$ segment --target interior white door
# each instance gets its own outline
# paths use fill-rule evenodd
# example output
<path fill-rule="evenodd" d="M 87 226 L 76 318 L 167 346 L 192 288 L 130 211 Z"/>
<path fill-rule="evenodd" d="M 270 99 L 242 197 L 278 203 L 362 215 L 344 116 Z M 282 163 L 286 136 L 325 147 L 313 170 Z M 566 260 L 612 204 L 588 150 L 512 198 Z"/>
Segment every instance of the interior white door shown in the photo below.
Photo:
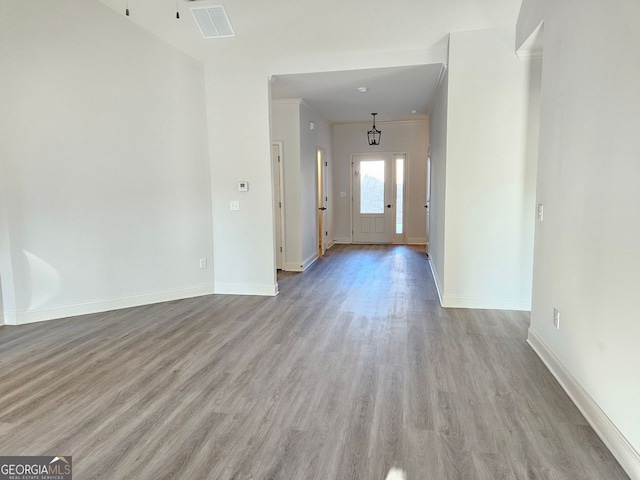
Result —
<path fill-rule="evenodd" d="M 328 228 L 328 213 L 327 166 L 326 155 L 323 149 L 317 149 L 318 175 L 318 205 L 319 219 L 318 224 L 319 256 L 324 256 L 327 248 Z"/>
<path fill-rule="evenodd" d="M 272 143 L 272 170 L 274 190 L 275 234 L 275 249 L 276 269 L 283 269 L 283 259 L 284 255 L 283 242 L 283 223 L 282 214 L 283 210 L 282 199 L 282 179 L 281 156 L 281 145 L 278 143 Z"/>
<path fill-rule="evenodd" d="M 394 211 L 392 202 L 393 194 L 393 155 L 383 154 L 365 154 L 352 156 L 353 225 L 353 242 L 362 243 L 390 243 L 393 238 Z"/>

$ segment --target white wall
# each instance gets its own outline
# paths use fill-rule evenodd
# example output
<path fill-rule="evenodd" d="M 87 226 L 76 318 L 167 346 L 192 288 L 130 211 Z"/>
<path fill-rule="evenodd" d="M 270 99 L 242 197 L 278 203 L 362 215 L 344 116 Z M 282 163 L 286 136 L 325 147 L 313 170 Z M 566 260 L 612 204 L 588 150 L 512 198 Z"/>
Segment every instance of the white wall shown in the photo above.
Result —
<path fill-rule="evenodd" d="M 214 234 L 214 280 L 216 293 L 237 294 L 275 295 L 277 291 L 274 244 L 274 223 L 270 125 L 270 104 L 268 78 L 257 65 L 241 64 L 226 70 L 214 64 L 206 64 L 205 75 Z M 241 193 L 236 190 L 238 181 L 248 181 L 250 191 Z M 240 201 L 240 210 L 230 211 L 230 201 Z"/>
<path fill-rule="evenodd" d="M 546 3 L 524 0 L 523 9 L 544 11 L 544 48 L 537 201 L 545 205 L 545 221 L 537 224 L 531 329 L 530 340 L 541 346 L 538 351 L 557 362 L 555 374 L 565 369 L 614 425 L 599 432 L 610 442 L 620 431 L 636 452 L 608 443 L 633 478 L 640 478 L 640 383 L 638 375 L 640 368 L 640 325 L 637 301 L 640 278 L 640 225 L 638 211 L 640 200 L 640 144 L 637 138 L 640 127 L 640 64 L 636 59 L 640 36 L 640 4 L 627 0 L 570 0 Z M 552 322 L 554 307 L 561 312 L 560 330 L 556 330 Z M 527 31 L 519 31 L 519 38 L 527 38 Z M 527 22 L 535 26 L 541 18 Z"/>
<path fill-rule="evenodd" d="M 9 234 L 7 203 L 5 199 L 7 190 L 6 181 L 6 175 L 4 171 L 4 162 L 0 156 L 0 325 L 5 323 L 4 311 L 15 312 L 15 292 L 13 284 L 13 278 L 12 253 Z"/>
<path fill-rule="evenodd" d="M 445 72 L 438 90 L 430 120 L 431 166 L 431 190 L 429 224 L 429 256 L 432 269 L 437 286 L 441 296 L 444 289 L 445 240 L 446 186 L 447 142 L 447 126 L 448 86 L 448 72 Z"/>
<path fill-rule="evenodd" d="M 335 240 L 344 243 L 351 242 L 351 154 L 375 152 L 390 153 L 407 153 L 405 220 L 405 241 L 409 243 L 426 244 L 426 220 L 424 207 L 426 198 L 426 163 L 429 141 L 429 124 L 427 119 L 409 122 L 378 122 L 377 126 L 382 132 L 381 146 L 369 146 L 366 133 L 371 127 L 370 123 L 341 124 L 333 126 L 334 169 L 333 173 L 335 214 Z M 340 197 L 340 191 L 346 192 L 347 197 Z"/>
<path fill-rule="evenodd" d="M 14 3 L 2 2 L 0 13 L 0 57 L 4 74 L 0 76 L 2 192 L 0 211 L 5 211 L 1 249 L 1 271 L 7 323 L 21 323 L 212 292 L 212 269 L 199 269 L 199 258 L 212 259 L 212 231 L 205 123 L 203 69 L 199 63 L 144 32 L 101 4 L 76 0 L 49 2 L 27 0 Z"/>
<path fill-rule="evenodd" d="M 15 312 L 15 292 L 13 286 L 13 271 L 11 249 L 11 245 L 9 237 L 9 226 L 8 222 L 6 194 L 8 185 L 5 184 L 7 176 L 4 171 L 4 162 L 0 156 L 0 325 L 4 325 L 5 321 L 4 311 Z M 0 123 L 2 119 L 0 116 Z M 2 81 L 0 76 L 0 82 Z"/>
<path fill-rule="evenodd" d="M 2 279 L 0 276 L 0 325 L 4 325 L 4 304 L 2 290 Z"/>
<path fill-rule="evenodd" d="M 450 37 L 447 121 L 445 250 L 443 306 L 453 307 L 515 309 L 526 310 L 530 308 L 535 202 L 535 169 L 531 168 L 527 154 L 527 116 L 529 89 L 527 62 L 519 59 L 513 54 L 513 39 L 494 29 L 453 33 Z"/>

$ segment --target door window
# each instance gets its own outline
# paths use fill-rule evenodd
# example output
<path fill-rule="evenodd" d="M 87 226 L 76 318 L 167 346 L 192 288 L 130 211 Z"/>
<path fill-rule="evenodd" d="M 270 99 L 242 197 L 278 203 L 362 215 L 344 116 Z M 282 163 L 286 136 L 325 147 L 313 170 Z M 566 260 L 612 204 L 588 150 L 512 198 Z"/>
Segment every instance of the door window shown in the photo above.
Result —
<path fill-rule="evenodd" d="M 382 160 L 364 160 L 360 162 L 360 214 L 380 214 L 384 213 L 385 177 L 385 162 Z"/>
<path fill-rule="evenodd" d="M 403 230 L 403 220 L 404 212 L 403 214 L 404 184 L 404 156 L 397 156 L 395 160 L 395 167 L 396 205 L 396 224 L 395 233 L 399 235 L 404 233 Z"/>

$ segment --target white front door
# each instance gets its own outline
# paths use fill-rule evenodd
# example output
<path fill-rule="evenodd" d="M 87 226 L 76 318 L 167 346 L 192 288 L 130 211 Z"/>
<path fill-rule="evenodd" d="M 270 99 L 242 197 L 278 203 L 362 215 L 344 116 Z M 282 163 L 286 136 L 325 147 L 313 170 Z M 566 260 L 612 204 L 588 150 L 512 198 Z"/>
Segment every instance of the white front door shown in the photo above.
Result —
<path fill-rule="evenodd" d="M 394 211 L 392 202 L 393 194 L 393 155 L 387 154 L 364 154 L 352 156 L 353 208 L 353 242 L 362 243 L 388 243 L 392 242 L 394 231 L 393 225 L 394 221 Z"/>

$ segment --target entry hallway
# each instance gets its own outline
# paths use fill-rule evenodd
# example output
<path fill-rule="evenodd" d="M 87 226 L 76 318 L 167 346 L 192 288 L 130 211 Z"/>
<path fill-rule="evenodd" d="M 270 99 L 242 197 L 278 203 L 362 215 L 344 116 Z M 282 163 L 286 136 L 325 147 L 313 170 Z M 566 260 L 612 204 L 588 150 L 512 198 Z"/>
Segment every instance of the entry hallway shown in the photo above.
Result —
<path fill-rule="evenodd" d="M 424 253 L 417 248 L 401 246 L 335 246 L 304 274 L 282 274 L 277 298 L 211 296 L 17 327 L 0 327 L 0 455 L 72 455 L 76 480 L 94 479 L 381 479 L 580 479 L 617 480 L 627 476 L 525 341 L 529 314 L 516 312 L 441 309 Z"/>

